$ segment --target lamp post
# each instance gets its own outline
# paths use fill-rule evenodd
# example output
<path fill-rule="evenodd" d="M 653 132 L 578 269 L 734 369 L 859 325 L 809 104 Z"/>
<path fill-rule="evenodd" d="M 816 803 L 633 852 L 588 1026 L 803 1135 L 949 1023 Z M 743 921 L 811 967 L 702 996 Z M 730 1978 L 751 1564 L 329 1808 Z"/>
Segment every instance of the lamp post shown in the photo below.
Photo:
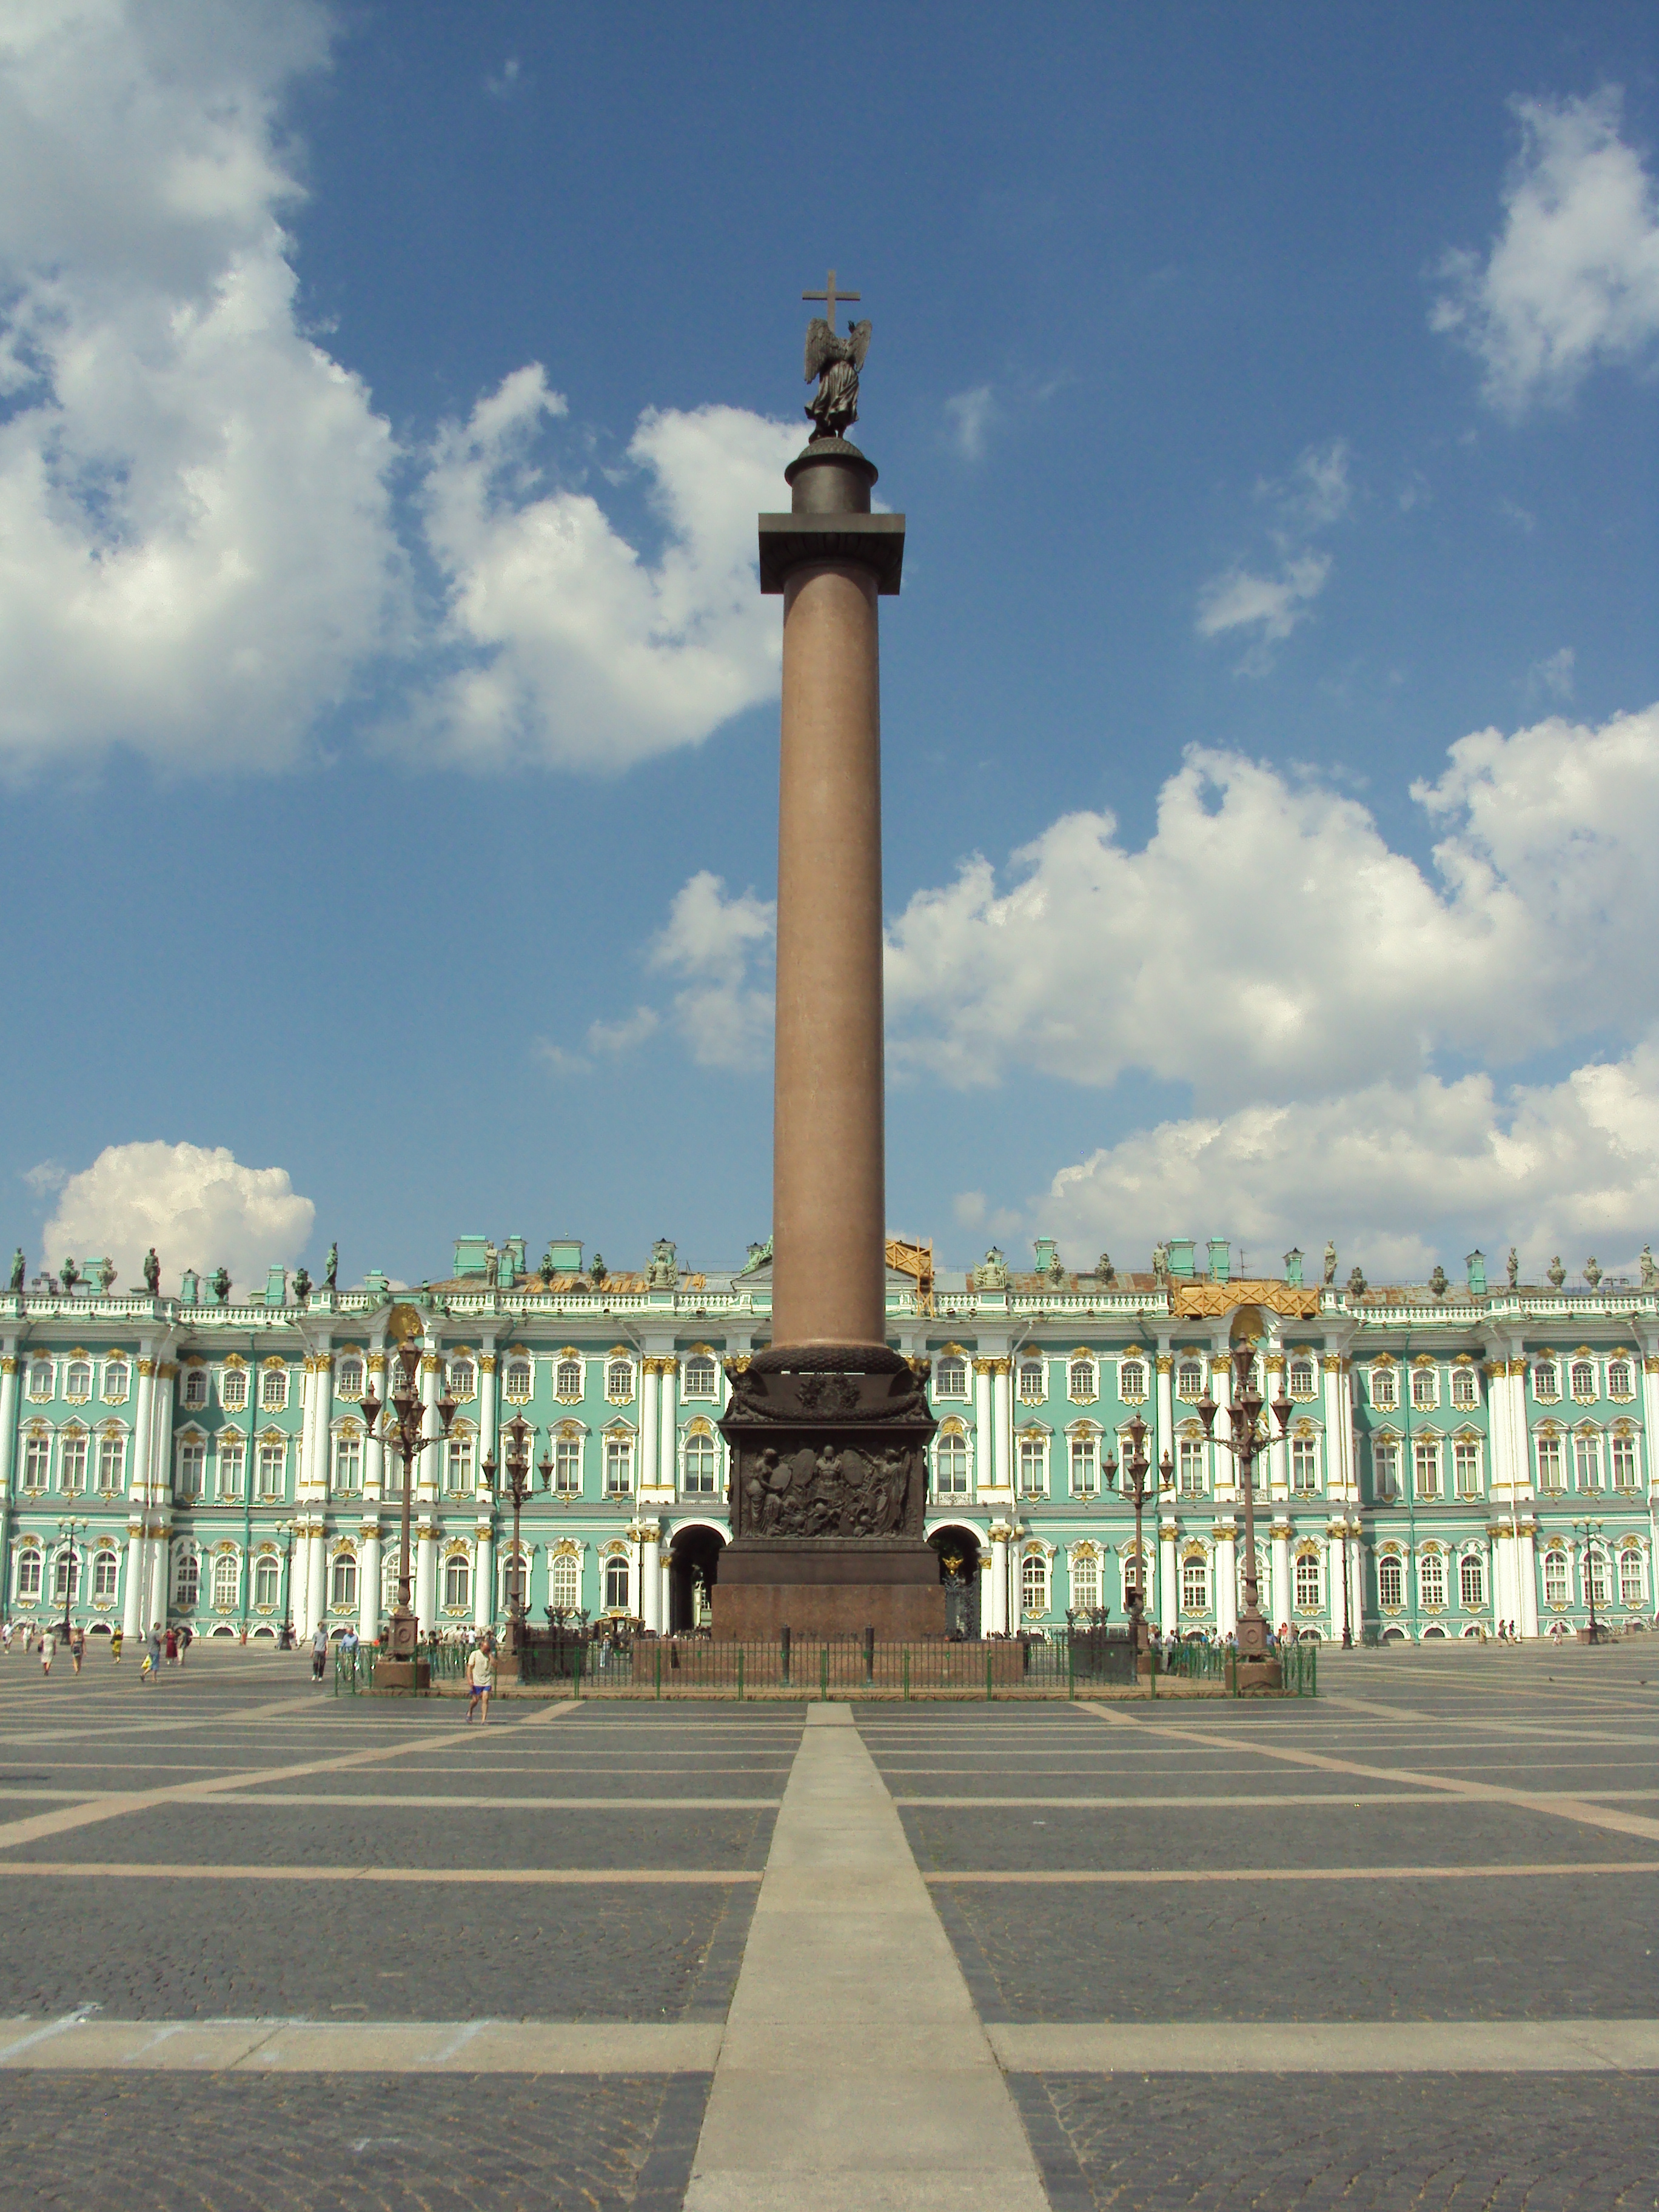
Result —
<path fill-rule="evenodd" d="M 533 1429 L 520 1413 L 501 1427 L 506 1492 L 513 1505 L 513 1544 L 507 1585 L 508 1631 L 505 1657 L 511 1662 L 518 1657 L 528 1606 L 520 1544 L 520 1518 L 523 1506 L 532 1493 L 531 1454 Z M 494 1492 L 497 1468 L 493 1455 L 487 1455 L 481 1464 L 487 1482 Z M 545 1453 L 538 1468 L 544 1490 L 549 1487 L 553 1469 L 550 1459 Z"/>
<path fill-rule="evenodd" d="M 1150 1462 L 1145 1449 L 1148 1426 L 1138 1412 L 1127 1425 L 1129 1445 L 1121 1469 L 1125 1480 L 1121 1494 L 1134 1510 L 1134 1586 L 1125 1590 L 1125 1607 L 1134 1627 L 1136 1654 L 1146 1647 L 1147 1632 L 1145 1622 L 1146 1567 L 1142 1543 L 1143 1512 L 1146 1503 L 1157 1495 L 1158 1486 L 1149 1486 Z M 1173 1462 L 1167 1446 L 1158 1468 L 1161 1486 L 1167 1488 L 1173 1483 Z M 1115 1457 L 1109 1452 L 1102 1469 L 1108 1487 L 1115 1486 L 1119 1469 Z"/>
<path fill-rule="evenodd" d="M 1340 1535 L 1344 1620 L 1341 1640 L 1342 1649 L 1352 1650 L 1353 1642 L 1352 1623 L 1352 1590 L 1349 1576 L 1349 1528 L 1346 1505 L 1345 1501 Z"/>
<path fill-rule="evenodd" d="M 297 1525 L 292 1519 L 275 1523 L 273 1534 L 286 1539 L 286 1546 L 281 1606 L 282 1618 L 278 1639 L 278 1650 L 293 1649 L 293 1626 L 290 1615 L 293 1550 Z"/>
<path fill-rule="evenodd" d="M 64 1644 L 68 1643 L 71 1629 L 70 1609 L 76 1581 L 76 1559 L 75 1540 L 77 1534 L 89 1528 L 90 1522 L 83 1518 L 68 1517 L 60 1520 L 58 1525 L 58 1535 L 65 1565 L 64 1583 L 64 1604 L 62 1634 Z"/>
<path fill-rule="evenodd" d="M 1232 1348 L 1232 1393 L 1227 1407 L 1231 1438 L 1215 1438 L 1212 1427 L 1218 1408 L 1207 1387 L 1196 1406 L 1207 1437 L 1233 1454 L 1238 1467 L 1244 1504 L 1246 1559 L 1243 1584 L 1244 1605 L 1237 1622 L 1237 1649 L 1241 1658 L 1258 1659 L 1266 1657 L 1269 1625 L 1260 1613 L 1254 1516 L 1254 1468 L 1256 1459 L 1268 1448 L 1270 1438 L 1256 1430 L 1265 1401 L 1252 1380 L 1255 1346 L 1246 1340 Z M 1282 1439 L 1294 1408 L 1281 1388 L 1281 1395 L 1271 1403 Z"/>
<path fill-rule="evenodd" d="M 1602 1536 L 1605 1524 L 1600 1521 L 1587 1520 L 1571 1523 L 1575 1535 L 1582 1534 L 1584 1544 L 1584 1583 L 1589 1613 L 1589 1636 L 1592 1644 L 1598 1639 L 1598 1626 L 1595 1610 L 1595 1565 L 1598 1542 Z"/>
<path fill-rule="evenodd" d="M 422 1436 L 424 1409 L 418 1390 L 419 1353 L 413 1341 L 405 1339 L 397 1352 L 397 1376 L 389 1406 L 383 1407 L 375 1396 L 372 1381 L 360 1408 L 368 1437 L 373 1436 L 376 1421 L 386 1415 L 385 1440 L 401 1454 L 404 1469 L 403 1498 L 398 1601 L 388 1624 L 387 1656 L 393 1662 L 415 1665 L 418 1644 L 418 1623 L 411 1604 L 411 1510 L 416 1466 L 424 1448 L 447 1441 L 456 1411 L 456 1401 L 447 1393 L 436 1404 L 442 1431 L 437 1438 Z"/>

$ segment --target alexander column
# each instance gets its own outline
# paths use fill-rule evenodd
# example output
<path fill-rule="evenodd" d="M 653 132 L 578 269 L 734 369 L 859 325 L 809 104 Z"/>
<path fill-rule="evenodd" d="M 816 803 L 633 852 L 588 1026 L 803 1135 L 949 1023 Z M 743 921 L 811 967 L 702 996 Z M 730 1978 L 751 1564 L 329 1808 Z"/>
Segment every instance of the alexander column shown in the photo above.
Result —
<path fill-rule="evenodd" d="M 875 1631 L 882 1638 L 944 1634 L 945 1607 L 938 1561 L 923 1540 L 927 1444 L 934 1430 L 921 1380 L 886 1342 L 878 597 L 899 593 L 905 529 L 903 516 L 870 512 L 877 470 L 844 434 L 854 423 L 871 323 L 836 331 L 837 290 L 832 270 L 806 337 L 805 374 L 819 386 L 806 410 L 814 429 L 786 474 L 792 511 L 759 516 L 760 590 L 783 597 L 773 1216 L 773 1343 L 732 1375 L 732 1398 L 720 1425 L 732 1449 L 732 1543 L 722 1556 L 712 1600 L 716 1637 Z"/>

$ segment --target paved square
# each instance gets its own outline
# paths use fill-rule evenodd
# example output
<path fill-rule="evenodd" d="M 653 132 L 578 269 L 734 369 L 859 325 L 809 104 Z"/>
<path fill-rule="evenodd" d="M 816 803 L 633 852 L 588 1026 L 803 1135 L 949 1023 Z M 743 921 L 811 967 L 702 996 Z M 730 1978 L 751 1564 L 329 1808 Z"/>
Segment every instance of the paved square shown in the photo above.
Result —
<path fill-rule="evenodd" d="M 1613 1648 L 1327 1654 L 1318 1702 L 884 1705 L 501 1703 L 489 1728 L 466 1726 L 457 1703 L 334 1699 L 297 1658 L 206 1650 L 149 1687 L 100 1654 L 82 1677 L 0 1660 L 0 1859 L 11 1878 L 0 1972 L 0 2140 L 14 2202 L 108 2197 L 125 2207 L 520 2206 L 918 2208 L 1214 2204 L 1659 2206 L 1659 1644 Z"/>

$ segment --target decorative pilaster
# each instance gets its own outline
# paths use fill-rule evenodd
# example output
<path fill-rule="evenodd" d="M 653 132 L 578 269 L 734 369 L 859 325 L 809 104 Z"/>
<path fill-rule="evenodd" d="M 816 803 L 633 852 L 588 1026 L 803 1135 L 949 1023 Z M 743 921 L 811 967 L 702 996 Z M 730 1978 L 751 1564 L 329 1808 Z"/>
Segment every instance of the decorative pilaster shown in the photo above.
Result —
<path fill-rule="evenodd" d="M 483 1484 L 482 1464 L 487 1455 L 499 1460 L 498 1438 L 498 1358 L 491 1341 L 481 1352 L 477 1361 L 479 1399 L 479 1419 L 477 1473 L 478 1483 Z"/>
<path fill-rule="evenodd" d="M 647 1633 L 661 1634 L 665 1625 L 659 1605 L 662 1588 L 660 1524 L 655 1519 L 640 1521 L 629 1533 L 639 1547 L 640 1601 L 643 1626 Z"/>
<path fill-rule="evenodd" d="M 1344 1543 L 1346 1516 L 1334 1516 L 1328 1523 L 1325 1550 L 1326 1587 L 1329 1601 L 1332 1639 L 1340 1643 L 1347 1620 L 1348 1593 L 1343 1572 Z"/>
<path fill-rule="evenodd" d="M 1012 1525 L 1003 1521 L 993 1521 L 987 1530 L 990 1546 L 989 1601 L 990 1617 L 988 1632 L 999 1638 L 1008 1633 L 1008 1548 L 1012 1532 Z"/>
<path fill-rule="evenodd" d="M 672 1354 L 659 1360 L 659 1467 L 660 1485 L 672 1491 L 678 1481 L 677 1446 L 677 1419 L 678 1361 Z"/>
<path fill-rule="evenodd" d="M 0 1357 L 0 1499 L 9 1498 L 14 1468 L 18 1420 L 18 1358 L 9 1350 Z"/>
<path fill-rule="evenodd" d="M 434 1520 L 423 1511 L 419 1526 L 416 1553 L 414 1601 L 419 1633 L 424 1637 L 432 1633 L 437 1622 L 436 1581 L 437 1577 L 437 1527 Z"/>
<path fill-rule="evenodd" d="M 1012 1406 L 1013 1395 L 1012 1359 L 1000 1355 L 993 1362 L 993 1480 L 994 1489 L 1012 1498 L 1014 1486 Z"/>
<path fill-rule="evenodd" d="M 992 1395 L 994 1362 L 991 1358 L 976 1357 L 973 1359 L 975 1427 L 974 1454 L 975 1495 L 982 1488 L 994 1486 L 992 1478 L 993 1442 Z"/>
<path fill-rule="evenodd" d="M 661 1361 L 653 1355 L 641 1358 L 639 1482 L 641 1490 L 652 1490 L 658 1486 L 660 1446 L 659 1396 Z"/>
<path fill-rule="evenodd" d="M 377 1422 L 374 1434 L 367 1439 L 365 1449 L 364 1483 L 366 1500 L 380 1501 L 385 1494 L 386 1447 L 384 1440 L 384 1422 Z M 378 1401 L 385 1403 L 386 1356 L 383 1349 L 368 1353 L 365 1364 L 368 1384 Z"/>
<path fill-rule="evenodd" d="M 1179 1589 L 1176 1548 L 1179 1528 L 1172 1510 L 1159 1521 L 1159 1553 L 1160 1578 L 1159 1589 L 1161 1632 L 1166 1638 L 1179 1633 Z"/>
<path fill-rule="evenodd" d="M 481 1631 L 491 1626 L 494 1613 L 494 1549 L 492 1524 L 488 1516 L 481 1510 L 475 1529 L 474 1586 L 474 1626 Z"/>
<path fill-rule="evenodd" d="M 1237 1629 L 1237 1525 L 1231 1520 L 1218 1520 L 1213 1525 L 1214 1551 L 1214 1598 L 1218 1631 L 1223 1638 Z"/>
<path fill-rule="evenodd" d="M 1273 1619 L 1276 1632 L 1279 1624 L 1289 1622 L 1292 1619 L 1293 1598 L 1289 1546 L 1293 1533 L 1292 1526 L 1286 1512 L 1274 1517 L 1271 1528 L 1272 1594 Z"/>
<path fill-rule="evenodd" d="M 381 1541 L 378 1518 L 364 1518 L 359 1530 L 359 1637 L 365 1644 L 375 1642 L 379 1638 L 382 1574 Z"/>
<path fill-rule="evenodd" d="M 1165 1449 L 1175 1455 L 1175 1427 L 1173 1413 L 1173 1373 L 1174 1358 L 1166 1339 L 1160 1338 L 1158 1349 L 1155 1356 L 1156 1393 L 1152 1456 L 1155 1468 L 1160 1464 Z"/>

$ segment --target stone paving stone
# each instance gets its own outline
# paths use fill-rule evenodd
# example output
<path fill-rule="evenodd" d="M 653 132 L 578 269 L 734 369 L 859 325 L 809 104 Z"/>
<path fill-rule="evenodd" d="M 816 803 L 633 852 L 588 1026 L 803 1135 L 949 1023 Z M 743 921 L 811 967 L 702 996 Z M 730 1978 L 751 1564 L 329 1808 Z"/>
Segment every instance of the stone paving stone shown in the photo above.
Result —
<path fill-rule="evenodd" d="M 1659 2121 L 1648 2075 L 1170 2077 L 1143 2076 L 1019 2075 L 1010 2077 L 1055 2212 L 1092 2212 L 1092 2208 L 1200 2208 L 1206 2212 L 1245 2204 L 1266 2212 L 1340 2205 L 1344 2212 L 1602 2212 L 1659 2203 Z"/>
<path fill-rule="evenodd" d="M 707 2075 L 602 2078 L 308 2076 L 268 2080 L 226 2075 L 194 2079 L 125 2076 L 10 2077 L 0 2081 L 0 2156 L 11 2202 L 81 2208 L 100 2203 L 131 2212 L 427 2212 L 532 2204 L 568 2212 L 618 2207 L 642 2212 L 678 2212 L 708 2087 Z"/>
<path fill-rule="evenodd" d="M 470 1810 L 271 1806 L 229 1796 L 157 1808 L 37 1839 L 7 1852 L 11 1859 L 55 1863 L 107 1861 L 286 1865 L 312 1862 L 334 1866 L 381 1865 L 414 1867 L 757 1869 L 763 1864 L 774 1814 L 768 1809 L 738 1812 L 610 1810 L 595 1812 L 528 1811 L 522 1814 Z"/>
<path fill-rule="evenodd" d="M 983 2019 L 1018 2021 L 1650 2017 L 1659 2012 L 1659 1875 L 1573 1879 L 1561 1876 L 1495 1881 L 1356 1881 L 1146 1888 L 933 1885 L 932 1892 Z"/>
<path fill-rule="evenodd" d="M 349 1884 L 242 1884 L 115 1879 L 34 1880 L 12 1891 L 0 1961 L 0 2014 L 56 2016 L 90 2001 L 114 2017 L 147 2020 L 278 2015 L 330 2020 L 510 2018 L 653 2021 L 721 2017 L 733 1984 L 757 1887 L 535 1888 L 368 1889 Z"/>

